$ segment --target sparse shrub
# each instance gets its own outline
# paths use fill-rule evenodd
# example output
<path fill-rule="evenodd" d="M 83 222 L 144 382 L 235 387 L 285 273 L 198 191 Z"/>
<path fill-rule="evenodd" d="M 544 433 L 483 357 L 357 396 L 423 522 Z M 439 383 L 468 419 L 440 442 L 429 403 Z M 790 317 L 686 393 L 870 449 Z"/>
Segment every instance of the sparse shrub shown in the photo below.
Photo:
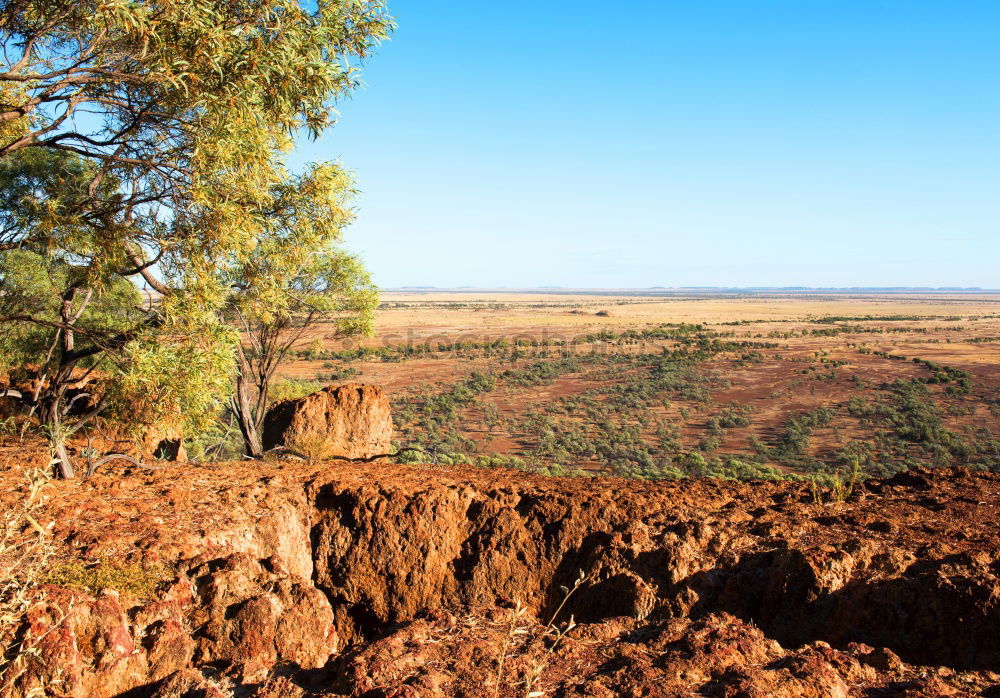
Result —
<path fill-rule="evenodd" d="M 710 452 L 715 450 L 720 446 L 721 442 L 719 437 L 714 435 L 710 435 L 701 439 L 698 443 L 698 450 L 705 452 Z"/>
<path fill-rule="evenodd" d="M 570 598 L 587 580 L 587 576 L 581 569 L 572 587 L 563 586 L 564 597 L 554 612 L 546 626 L 544 635 L 548 642 L 548 647 L 543 656 L 531 664 L 524 678 L 525 698 L 539 698 L 544 695 L 544 691 L 534 691 L 548 663 L 558 650 L 566 635 L 576 627 L 575 618 L 571 615 L 565 624 L 559 625 L 557 621 L 560 613 Z"/>
<path fill-rule="evenodd" d="M 821 407 L 791 418 L 785 422 L 783 432 L 778 438 L 775 447 L 774 456 L 782 460 L 794 463 L 796 459 L 807 455 L 813 428 L 826 425 L 833 419 L 834 414 L 829 408 Z"/>
<path fill-rule="evenodd" d="M 340 382 L 356 376 L 360 374 L 360 371 L 354 367 L 347 366 L 338 369 L 328 374 L 326 380 L 329 382 Z"/>
<path fill-rule="evenodd" d="M 850 469 L 844 473 L 837 469 L 831 474 L 814 474 L 809 477 L 811 494 L 814 503 L 819 504 L 823 503 L 824 493 L 829 503 L 842 503 L 849 499 L 858 483 L 865 476 L 859 460 L 855 459 Z"/>
<path fill-rule="evenodd" d="M 315 339 L 307 344 L 301 351 L 299 355 L 308 360 L 317 360 L 323 357 L 323 342 L 319 339 Z"/>
<path fill-rule="evenodd" d="M 113 589 L 124 595 L 144 601 L 154 598 L 158 586 L 173 577 L 173 571 L 162 565 L 145 565 L 140 562 L 123 563 L 110 560 L 105 560 L 91 565 L 76 561 L 59 564 L 47 572 L 44 577 L 44 583 L 80 588 L 96 594 L 103 589 Z"/>

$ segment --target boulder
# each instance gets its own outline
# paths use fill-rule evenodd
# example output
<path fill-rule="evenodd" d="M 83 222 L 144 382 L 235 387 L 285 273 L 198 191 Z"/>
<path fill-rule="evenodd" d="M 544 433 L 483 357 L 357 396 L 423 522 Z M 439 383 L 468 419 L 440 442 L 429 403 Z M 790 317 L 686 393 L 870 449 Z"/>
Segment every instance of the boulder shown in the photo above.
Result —
<path fill-rule="evenodd" d="M 339 637 L 334 630 L 334 617 L 329 599 L 308 580 L 285 572 L 277 560 L 259 561 L 244 553 L 237 553 L 224 558 L 190 561 L 185 564 L 199 563 L 186 570 L 188 576 L 195 581 L 198 603 L 188 618 L 191 627 L 198 628 L 196 658 L 200 664 L 211 663 L 221 665 L 241 664 L 240 673 L 265 673 L 278 662 L 291 662 L 304 669 L 318 669 L 339 649 Z"/>
<path fill-rule="evenodd" d="M 10 681 L 0 692 L 3 697 L 22 698 L 41 695 L 57 695 L 69 698 L 106 698 L 124 693 L 143 683 L 148 673 L 148 663 L 144 652 L 136 646 L 126 614 L 120 603 L 116 592 L 107 591 L 96 597 L 59 587 L 46 587 L 46 593 L 27 613 L 20 633 L 25 650 L 21 657 L 27 660 L 21 673 L 12 673 Z"/>
<path fill-rule="evenodd" d="M 167 435 L 156 433 L 152 427 L 147 433 L 142 445 L 142 456 L 149 460 L 162 460 L 181 463 L 187 462 L 187 454 L 183 444 L 183 438 L 178 430 L 173 430 Z"/>
<path fill-rule="evenodd" d="M 271 408 L 265 417 L 262 440 L 265 451 L 283 445 L 317 461 L 334 458 L 367 459 L 390 452 L 393 426 L 389 400 L 379 386 L 352 383 L 329 387 L 302 398 L 283 401 Z"/>

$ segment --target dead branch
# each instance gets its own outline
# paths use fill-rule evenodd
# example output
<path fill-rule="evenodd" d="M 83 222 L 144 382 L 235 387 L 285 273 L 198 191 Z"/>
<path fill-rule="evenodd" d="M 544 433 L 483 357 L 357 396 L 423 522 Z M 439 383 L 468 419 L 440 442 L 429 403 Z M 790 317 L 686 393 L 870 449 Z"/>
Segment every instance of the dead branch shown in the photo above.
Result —
<path fill-rule="evenodd" d="M 172 466 L 153 466 L 143 463 L 131 456 L 119 453 L 114 453 L 106 455 L 95 461 L 89 466 L 85 476 L 88 477 L 92 476 L 101 465 L 116 460 L 123 460 L 142 469 L 150 471 L 161 471 L 167 469 Z"/>

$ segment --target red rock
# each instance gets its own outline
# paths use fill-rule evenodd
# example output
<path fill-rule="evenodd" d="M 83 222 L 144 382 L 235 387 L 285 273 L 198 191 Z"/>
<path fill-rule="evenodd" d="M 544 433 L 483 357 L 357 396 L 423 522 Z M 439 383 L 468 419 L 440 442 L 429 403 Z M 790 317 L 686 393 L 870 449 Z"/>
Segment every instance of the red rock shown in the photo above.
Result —
<path fill-rule="evenodd" d="M 42 693 L 56 681 L 67 695 L 74 696 L 81 695 L 81 678 L 83 667 L 83 659 L 77 645 L 76 635 L 69 623 L 65 622 L 65 610 L 54 603 L 42 601 L 29 609 L 25 621 L 22 646 L 38 654 L 26 654 L 24 673 L 19 677 L 11 696 L 26 696 Z"/>
<path fill-rule="evenodd" d="M 269 667 L 279 661 L 293 662 L 304 668 L 322 667 L 337 648 L 337 638 L 333 630 L 333 613 L 327 598 L 307 580 L 293 575 L 282 575 L 268 570 L 259 562 L 244 554 L 236 554 L 224 559 L 213 560 L 191 569 L 189 573 L 198 583 L 199 606 L 195 608 L 191 618 L 193 625 L 200 628 L 197 653 L 199 662 L 252 660 Z"/>
<path fill-rule="evenodd" d="M 331 386 L 303 398 L 281 402 L 270 409 L 265 418 L 262 440 L 266 451 L 282 445 L 300 451 L 313 450 L 317 451 L 316 459 L 325 460 L 333 458 L 370 459 L 390 452 L 393 426 L 389 401 L 380 386 L 353 384 Z"/>
<path fill-rule="evenodd" d="M 251 694 L 250 698 L 301 698 L 306 695 L 304 689 L 296 685 L 286 677 L 270 678 L 262 684 Z"/>
<path fill-rule="evenodd" d="M 49 512 L 66 556 L 81 550 L 139 560 L 147 551 L 176 568 L 177 580 L 158 586 L 156 599 L 127 609 L 129 598 L 42 588 L 48 599 L 32 608 L 20 630 L 39 645 L 38 659 L 20 679 L 15 697 L 59 674 L 68 696 L 217 696 L 228 691 L 265 698 L 283 694 L 317 696 L 466 696 L 523 695 L 526 675 L 537 669 L 546 696 L 748 695 L 983 694 L 1000 682 L 997 634 L 1000 591 L 1000 474 L 931 472 L 879 494 L 829 507 L 813 506 L 803 485 L 704 482 L 644 483 L 612 479 L 549 479 L 508 471 L 346 464 L 240 463 L 122 477 L 112 490 L 110 478 L 52 485 Z M 900 524 L 890 539 L 869 528 L 872 513 Z M 551 626 L 549 620 L 582 570 L 587 574 Z M 554 630 L 572 617 L 580 624 L 556 644 Z M 162 493 L 183 489 L 176 505 Z M 62 624 L 56 606 L 72 610 Z M 929 483 L 936 507 L 926 507 Z"/>
<path fill-rule="evenodd" d="M 157 621 L 149 628 L 143 642 L 146 649 L 150 681 L 158 681 L 191 665 L 196 646 L 192 633 L 178 619 L 170 618 L 162 621 Z"/>
<path fill-rule="evenodd" d="M 201 673 L 193 670 L 183 670 L 175 673 L 163 681 L 150 696 L 150 698 L 231 698 L 217 686 L 204 677 Z"/>

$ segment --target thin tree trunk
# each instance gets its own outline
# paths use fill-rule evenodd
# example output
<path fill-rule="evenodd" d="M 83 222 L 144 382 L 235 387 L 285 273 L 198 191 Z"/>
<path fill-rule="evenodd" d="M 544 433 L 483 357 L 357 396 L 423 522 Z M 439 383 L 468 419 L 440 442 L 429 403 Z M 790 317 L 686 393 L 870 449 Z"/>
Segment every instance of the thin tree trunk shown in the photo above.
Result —
<path fill-rule="evenodd" d="M 244 442 L 247 455 L 255 459 L 261 459 L 264 455 L 261 438 L 260 421 L 254 407 L 254 402 L 250 393 L 250 382 L 241 372 L 236 378 L 236 393 L 233 399 L 233 408 Z"/>
<path fill-rule="evenodd" d="M 74 465 L 66 449 L 65 440 L 59 439 L 58 442 L 53 444 L 53 449 L 55 454 L 59 461 L 58 463 L 59 473 L 63 479 L 73 479 L 75 475 Z"/>
<path fill-rule="evenodd" d="M 56 339 L 61 341 L 59 364 L 49 380 L 47 387 L 42 388 L 44 397 L 40 417 L 42 423 L 48 428 L 50 446 L 57 460 L 59 473 L 63 479 L 75 478 L 75 468 L 66 446 L 67 435 L 79 428 L 80 424 L 68 430 L 63 423 L 65 394 L 68 385 L 72 382 L 74 367 L 78 359 L 75 355 L 75 334 L 73 327 L 79 319 L 92 298 L 92 288 L 83 290 L 75 284 L 63 293 L 60 315 L 66 326 L 57 332 Z M 74 303 L 81 294 L 83 296 L 78 308 L 74 308 Z M 44 377 L 40 376 L 38 380 L 43 381 Z"/>
<path fill-rule="evenodd" d="M 303 325 L 288 338 L 283 341 L 283 332 L 288 329 L 288 324 L 268 325 L 260 324 L 253 326 L 237 311 L 245 330 L 249 347 L 238 345 L 236 351 L 238 369 L 235 394 L 231 401 L 245 444 L 247 455 L 256 459 L 264 458 L 262 438 L 265 420 L 269 405 L 269 391 L 276 369 L 305 329 L 311 322 L 314 314 L 310 313 Z"/>
<path fill-rule="evenodd" d="M 75 470 L 73 462 L 67 451 L 65 433 L 61 413 L 61 400 L 58 392 L 46 401 L 40 413 L 41 422 L 47 426 L 50 447 L 56 459 L 60 477 L 64 479 L 71 479 L 75 477 Z"/>

